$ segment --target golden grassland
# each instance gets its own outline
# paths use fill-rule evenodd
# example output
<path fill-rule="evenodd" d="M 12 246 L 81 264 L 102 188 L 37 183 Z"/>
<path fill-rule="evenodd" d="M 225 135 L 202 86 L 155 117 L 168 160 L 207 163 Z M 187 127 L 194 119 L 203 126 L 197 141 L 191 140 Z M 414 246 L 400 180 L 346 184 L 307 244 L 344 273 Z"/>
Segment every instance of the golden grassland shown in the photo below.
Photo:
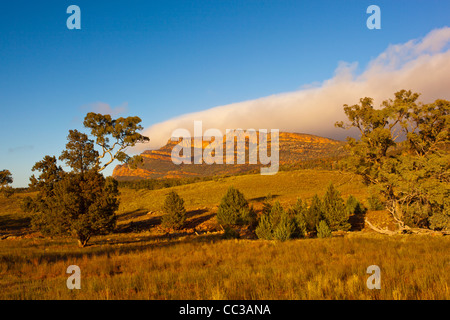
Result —
<path fill-rule="evenodd" d="M 281 172 L 274 176 L 244 175 L 158 190 L 122 190 L 117 233 L 94 237 L 87 248 L 77 248 L 75 239 L 61 238 L 43 238 L 27 231 L 28 216 L 20 211 L 18 205 L 24 194 L 17 194 L 9 199 L 0 198 L 0 231 L 10 233 L 10 237 L 0 241 L 0 299 L 287 299 L 450 299 L 450 237 L 423 235 L 384 236 L 363 230 L 340 234 L 328 239 L 307 238 L 283 242 L 241 239 L 224 240 L 220 232 L 195 234 L 186 232 L 167 233 L 159 227 L 160 207 L 167 192 L 173 188 L 185 199 L 188 216 L 187 223 L 199 227 L 201 223 L 214 222 L 214 210 L 228 187 L 233 184 L 257 207 L 269 192 L 286 207 L 298 198 L 309 199 L 316 193 L 322 195 L 328 183 L 333 182 L 345 198 L 351 193 L 364 202 L 368 192 L 357 177 L 333 171 L 300 170 L 289 172 Z M 68 265 L 78 265 L 81 270 L 81 290 L 69 290 L 66 286 Z M 381 289 L 368 290 L 366 283 L 368 276 L 366 270 L 369 265 L 378 265 L 381 270 Z"/>

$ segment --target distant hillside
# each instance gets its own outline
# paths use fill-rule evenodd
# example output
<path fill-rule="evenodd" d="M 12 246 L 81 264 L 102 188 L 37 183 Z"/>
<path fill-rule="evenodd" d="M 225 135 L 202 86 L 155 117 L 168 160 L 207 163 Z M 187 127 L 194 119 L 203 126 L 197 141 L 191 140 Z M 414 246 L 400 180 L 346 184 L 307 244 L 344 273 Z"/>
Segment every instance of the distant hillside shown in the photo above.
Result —
<path fill-rule="evenodd" d="M 225 154 L 226 150 L 224 141 L 224 164 L 194 164 L 194 151 L 193 140 L 191 146 L 192 164 L 183 164 L 177 165 L 172 162 L 171 156 L 172 150 L 179 142 L 169 140 L 166 145 L 157 150 L 150 150 L 144 151 L 141 155 L 144 161 L 138 169 L 130 170 L 127 165 L 119 165 L 114 168 L 113 175 L 117 180 L 124 181 L 143 179 L 202 177 L 227 174 L 232 175 L 258 170 L 265 165 L 257 164 L 249 164 L 248 157 L 248 142 L 246 145 L 246 164 L 226 164 Z M 343 148 L 344 142 L 307 134 L 280 132 L 279 140 L 280 144 L 279 157 L 280 166 L 293 165 L 315 160 L 335 158 L 342 156 L 344 152 Z M 202 148 L 206 147 L 211 143 L 204 140 Z M 235 147 L 235 163 L 236 163 L 237 152 Z M 270 155 L 270 143 L 268 143 L 269 153 Z"/>

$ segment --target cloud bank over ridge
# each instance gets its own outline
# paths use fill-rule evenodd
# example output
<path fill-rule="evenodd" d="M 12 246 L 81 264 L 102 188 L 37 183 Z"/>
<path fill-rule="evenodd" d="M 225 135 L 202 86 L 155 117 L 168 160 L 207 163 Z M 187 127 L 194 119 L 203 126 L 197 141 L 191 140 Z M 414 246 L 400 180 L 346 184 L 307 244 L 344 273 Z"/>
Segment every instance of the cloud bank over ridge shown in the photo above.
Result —
<path fill-rule="evenodd" d="M 285 93 L 277 94 L 252 100 L 214 107 L 200 112 L 185 114 L 151 126 L 142 132 L 152 140 L 148 144 L 140 145 L 135 151 L 159 148 L 165 144 L 175 129 L 184 128 L 192 132 L 194 120 L 203 120 L 203 131 L 212 128 L 220 129 L 224 134 L 226 129 L 236 128 L 249 129 L 277 129 L 285 131 L 313 134 L 343 140 L 350 132 L 333 127 L 337 120 L 344 120 L 343 104 L 357 104 L 362 97 L 372 97 L 376 106 L 388 98 L 393 98 L 394 92 L 405 89 L 421 93 L 420 101 L 431 102 L 438 98 L 450 100 L 450 27 L 444 27 L 430 32 L 423 38 L 411 40 L 403 44 L 391 45 L 368 64 L 365 70 L 358 75 L 354 74 L 358 63 L 340 62 L 333 77 L 325 81 L 320 85 Z"/>

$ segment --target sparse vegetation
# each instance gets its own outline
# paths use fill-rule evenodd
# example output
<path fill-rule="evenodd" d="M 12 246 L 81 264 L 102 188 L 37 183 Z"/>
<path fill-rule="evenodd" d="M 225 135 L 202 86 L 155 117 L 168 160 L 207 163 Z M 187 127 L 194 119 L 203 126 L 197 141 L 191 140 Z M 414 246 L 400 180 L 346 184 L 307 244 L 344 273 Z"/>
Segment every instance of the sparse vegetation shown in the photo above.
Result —
<path fill-rule="evenodd" d="M 330 183 L 327 188 L 322 201 L 323 210 L 324 217 L 330 230 L 335 231 L 341 230 L 345 231 L 349 230 L 351 226 L 348 221 L 349 217 L 347 208 L 344 201 L 341 196 L 339 191 Z"/>
<path fill-rule="evenodd" d="M 424 232 L 431 227 L 442 229 L 450 228 L 446 222 L 449 210 L 447 201 L 450 197 L 450 166 L 450 155 L 448 147 L 450 140 L 450 101 L 439 99 L 427 104 L 417 102 L 420 94 L 405 90 L 395 92 L 395 98 L 383 101 L 380 108 L 374 108 L 372 98 L 361 98 L 360 103 L 352 106 L 344 105 L 344 111 L 348 119 L 348 123 L 340 122 L 335 124 L 340 128 L 357 128 L 361 135 L 360 139 L 348 138 L 348 148 L 350 155 L 345 162 L 348 169 L 361 176 L 366 184 L 375 187 L 386 200 L 387 209 L 391 212 L 399 227 L 399 232 Z M 400 137 L 405 137 L 406 141 L 400 141 Z M 437 224 L 431 221 L 442 221 Z"/>
<path fill-rule="evenodd" d="M 157 213 L 147 214 L 159 210 L 166 199 L 167 190 L 139 190 L 121 189 L 116 231 L 112 234 L 93 236 L 89 245 L 83 248 L 74 247 L 71 239 L 59 237 L 41 238 L 29 232 L 29 214 L 22 213 L 20 207 L 23 197 L 36 198 L 36 193 L 20 193 L 11 200 L 0 198 L 0 223 L 3 237 L 16 234 L 19 238 L 1 240 L 0 255 L 0 275 L 3 289 L 0 296 L 5 299 L 449 299 L 450 291 L 444 284 L 450 281 L 448 273 L 441 273 L 450 260 L 450 243 L 448 237 L 416 236 L 383 236 L 369 232 L 353 233 L 340 237 L 269 242 L 237 239 L 230 241 L 224 240 L 222 232 L 196 235 L 177 230 L 172 237 L 167 237 L 159 227 L 162 215 Z M 184 199 L 186 210 L 185 227 L 199 226 L 198 222 L 216 212 L 214 207 L 232 184 L 241 191 L 260 214 L 268 193 L 293 215 L 298 211 L 300 196 L 303 205 L 312 203 L 315 194 L 321 194 L 330 181 L 339 186 L 339 190 L 347 199 L 351 193 L 358 199 L 367 200 L 368 189 L 348 174 L 328 171 L 301 171 L 279 172 L 276 176 L 249 175 L 225 178 L 221 183 L 207 181 L 188 186 L 179 186 L 170 188 Z M 65 287 L 67 276 L 65 270 L 69 264 L 79 265 L 83 273 L 82 290 L 72 291 Z M 367 278 L 365 270 L 371 264 L 378 264 L 383 270 L 382 290 L 368 290 L 365 285 Z M 142 224 L 144 228 L 127 228 Z M 197 208 L 208 208 L 204 214 Z M 205 287 L 198 283 L 209 283 Z"/>
<path fill-rule="evenodd" d="M 224 226 L 250 224 L 254 221 L 254 211 L 249 205 L 243 194 L 238 190 L 231 185 L 222 199 L 218 208 L 217 215 L 217 219 L 220 224 Z"/>
<path fill-rule="evenodd" d="M 186 219 L 186 211 L 184 205 L 184 201 L 176 192 L 172 190 L 167 195 L 162 209 L 165 214 L 162 217 L 162 225 L 166 228 L 180 229 L 183 225 Z"/>
<path fill-rule="evenodd" d="M 10 186 L 9 185 L 13 183 L 13 180 L 12 175 L 10 171 L 5 169 L 0 171 L 0 192 L 7 198 L 11 197 L 14 193 L 14 189 Z"/>
<path fill-rule="evenodd" d="M 327 238 L 332 236 L 332 232 L 327 223 L 325 220 L 321 220 L 317 226 L 316 228 L 317 230 L 317 234 L 318 238 Z"/>
<path fill-rule="evenodd" d="M 60 158 L 73 170 L 65 173 L 53 157 L 47 156 L 32 168 L 41 174 L 31 177 L 30 190 L 19 193 L 10 199 L 0 198 L 0 233 L 2 244 L 0 252 L 1 297 L 7 299 L 335 299 L 450 299 L 449 274 L 442 272 L 450 262 L 450 240 L 441 231 L 419 236 L 408 234 L 388 237 L 366 230 L 364 217 L 389 217 L 382 208 L 387 203 L 394 216 L 380 219 L 382 226 L 373 229 L 395 234 L 389 227 L 397 222 L 403 230 L 411 230 L 410 225 L 426 229 L 447 230 L 450 222 L 448 195 L 448 150 L 443 147 L 448 141 L 448 102 L 439 100 L 429 105 L 415 105 L 417 95 L 401 90 L 395 100 L 385 102 L 381 111 L 373 109 L 370 98 L 361 99 L 361 104 L 344 108 L 352 126 L 361 129 L 362 141 L 349 139 L 350 158 L 340 163 L 331 163 L 333 168 L 348 168 L 359 176 L 342 171 L 298 170 L 279 172 L 275 177 L 250 174 L 194 179 L 186 185 L 184 180 L 158 181 L 146 189 L 122 188 L 120 195 L 117 180 L 103 178 L 98 160 L 107 154 L 113 159 L 123 160 L 131 167 L 137 167 L 141 159 L 128 157 L 122 151 L 128 146 L 148 139 L 136 133 L 140 119 L 130 119 L 130 139 L 113 155 L 107 135 L 119 140 L 127 136 L 122 125 L 127 123 L 92 114 L 84 121 L 104 153 L 100 156 L 88 136 L 75 130 L 69 132 L 69 142 Z M 83 291 L 69 291 L 65 286 L 65 267 L 76 263 L 83 271 Z M 368 290 L 365 285 L 367 266 L 377 264 L 383 271 L 382 290 Z M 392 135 L 396 124 L 406 131 L 407 142 L 398 145 Z M 74 248 L 67 234 L 74 235 L 83 248 Z M 8 184 L 8 172 L 5 172 L 3 185 Z M 410 124 L 418 126 L 410 130 Z"/>

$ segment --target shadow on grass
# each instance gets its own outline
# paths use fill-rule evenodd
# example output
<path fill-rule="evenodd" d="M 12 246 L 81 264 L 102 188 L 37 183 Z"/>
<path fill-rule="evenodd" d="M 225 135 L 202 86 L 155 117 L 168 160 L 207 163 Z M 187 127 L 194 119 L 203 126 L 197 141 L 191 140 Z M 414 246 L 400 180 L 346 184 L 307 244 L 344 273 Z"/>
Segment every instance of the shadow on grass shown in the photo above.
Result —
<path fill-rule="evenodd" d="M 114 233 L 122 233 L 126 234 L 137 233 L 145 231 L 148 231 L 152 228 L 157 226 L 161 224 L 161 216 L 151 216 L 148 218 L 144 218 L 138 221 L 131 221 L 127 223 L 122 223 L 117 226 Z M 214 215 L 213 213 L 207 214 L 208 210 L 204 209 L 198 209 L 186 212 L 186 221 L 183 227 L 184 229 L 188 228 L 193 229 L 197 227 L 204 222 L 212 218 Z M 139 218 L 147 215 L 147 211 L 142 209 L 138 209 L 120 215 L 118 219 L 119 222 L 122 221 L 135 218 Z"/>
<path fill-rule="evenodd" d="M 118 221 L 123 221 L 125 220 L 139 218 L 139 217 L 147 215 L 148 211 L 149 210 L 141 209 L 138 209 L 131 211 L 118 215 Z"/>
<path fill-rule="evenodd" d="M 4 233 L 2 232 L 9 233 L 15 233 L 19 231 L 24 231 L 25 229 L 29 229 L 30 225 L 31 219 L 30 217 L 18 217 L 14 215 L 10 214 L 5 214 L 7 215 L 1 215 L 0 218 L 0 233 Z"/>
<path fill-rule="evenodd" d="M 118 225 L 115 230 L 114 233 L 130 233 L 146 231 L 156 226 L 161 224 L 161 217 L 151 217 L 149 218 L 144 220 L 136 221 L 132 221 Z"/>
<path fill-rule="evenodd" d="M 212 218 L 214 214 L 205 209 L 192 210 L 187 212 L 187 221 L 182 229 L 169 232 L 161 231 L 148 234 L 138 234 L 144 231 L 151 231 L 152 228 L 161 224 L 161 216 L 155 216 L 143 217 L 148 211 L 139 209 L 121 214 L 122 222 L 126 218 L 141 218 L 141 221 L 131 221 L 119 224 L 112 234 L 93 237 L 84 249 L 79 247 L 75 238 L 60 237 L 39 239 L 33 239 L 33 250 L 25 253 L 11 254 L 0 256 L 0 262 L 5 262 L 12 265 L 19 263 L 53 263 L 61 261 L 70 261 L 74 259 L 113 255 L 134 253 L 156 248 L 168 247 L 184 243 L 198 243 L 215 241 L 223 238 L 219 233 L 194 233 L 195 227 Z M 30 218 L 12 219 L 9 215 L 0 216 L 0 226 L 9 230 L 16 229 L 22 230 L 30 225 Z M 44 251 L 38 248 L 45 248 Z"/>
<path fill-rule="evenodd" d="M 267 197 L 265 196 L 261 196 L 263 197 L 257 197 L 249 199 L 248 201 L 262 202 L 266 200 Z M 270 196 L 272 197 L 270 198 L 274 199 L 280 196 L 275 194 Z"/>
<path fill-rule="evenodd" d="M 72 263 L 76 263 L 75 259 L 82 259 L 96 257 L 109 257 L 112 255 L 117 255 L 137 253 L 151 249 L 166 248 L 180 244 L 193 243 L 210 243 L 222 239 L 222 234 L 206 234 L 195 236 L 184 237 L 186 233 L 181 232 L 172 234 L 170 236 L 164 235 L 136 236 L 135 238 L 111 240 L 102 239 L 96 240 L 95 239 L 84 248 L 80 248 L 76 246 L 76 240 L 73 241 L 73 251 L 62 251 L 44 252 L 40 249 L 33 254 L 21 255 L 14 255 L 0 256 L 0 263 L 6 263 L 9 265 L 25 263 L 54 263 L 62 261 L 66 261 Z M 67 247 L 61 250 L 68 250 Z"/>
<path fill-rule="evenodd" d="M 351 225 L 350 231 L 360 231 L 363 229 L 364 229 L 365 222 L 365 218 L 366 212 L 361 212 L 363 213 L 354 214 L 350 216 L 348 221 Z"/>

